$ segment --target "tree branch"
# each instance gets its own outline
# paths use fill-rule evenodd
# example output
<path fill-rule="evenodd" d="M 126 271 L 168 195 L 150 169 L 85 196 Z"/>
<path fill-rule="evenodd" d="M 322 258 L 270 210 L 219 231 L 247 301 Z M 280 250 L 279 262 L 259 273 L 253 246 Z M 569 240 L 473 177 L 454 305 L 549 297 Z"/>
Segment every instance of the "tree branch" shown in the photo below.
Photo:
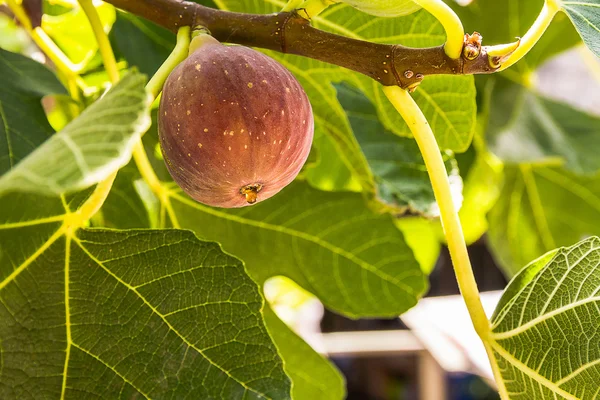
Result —
<path fill-rule="evenodd" d="M 116 7 L 147 19 L 175 33 L 180 26 L 205 26 L 218 41 L 272 50 L 280 52 L 298 55 L 341 66 L 368 76 L 386 86 L 414 87 L 428 75 L 443 74 L 457 75 L 462 74 L 487 74 L 498 70 L 490 65 L 485 47 L 481 48 L 480 54 L 471 61 L 463 57 L 452 59 L 446 55 L 442 46 L 422 49 L 411 48 L 400 45 L 379 44 L 345 37 L 316 29 L 305 19 L 293 12 L 285 12 L 264 15 L 237 13 L 209 8 L 192 2 L 177 0 L 104 0 Z"/>

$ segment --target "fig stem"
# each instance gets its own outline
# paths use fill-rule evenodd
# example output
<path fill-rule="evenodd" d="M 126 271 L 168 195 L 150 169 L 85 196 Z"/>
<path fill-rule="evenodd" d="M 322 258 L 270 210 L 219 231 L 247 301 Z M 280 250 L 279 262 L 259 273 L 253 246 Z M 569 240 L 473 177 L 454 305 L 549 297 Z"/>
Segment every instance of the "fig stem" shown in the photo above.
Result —
<path fill-rule="evenodd" d="M 190 44 L 190 27 L 188 26 L 180 27 L 177 33 L 177 41 L 174 49 L 147 84 L 146 89 L 155 99 L 159 95 L 167 78 L 174 68 L 187 57 Z"/>
<path fill-rule="evenodd" d="M 246 196 L 246 200 L 249 204 L 253 204 L 256 203 L 258 194 L 262 189 L 262 184 L 256 183 L 257 184 L 253 184 L 247 185 L 240 189 L 240 193 Z"/>
<path fill-rule="evenodd" d="M 210 44 L 222 44 L 214 38 L 206 28 L 202 27 L 199 27 L 194 29 L 192 33 L 192 39 L 188 50 L 188 54 L 191 54 L 203 46 Z"/>
<path fill-rule="evenodd" d="M 518 62 L 520 60 L 534 47 L 548 28 L 556 15 L 561 10 L 561 6 L 559 0 L 546 0 L 542 9 L 538 17 L 532 26 L 520 41 L 519 46 L 504 62 L 498 71 L 502 71 Z"/>
<path fill-rule="evenodd" d="M 334 4 L 339 2 L 339 0 L 307 0 L 297 7 L 298 15 L 308 20 L 310 20 L 315 17 L 321 13 L 330 6 Z"/>
<path fill-rule="evenodd" d="M 281 11 L 284 12 L 291 12 L 299 8 L 300 4 L 304 3 L 303 2 L 303 0 L 289 0 L 285 6 L 283 7 Z"/>
<path fill-rule="evenodd" d="M 461 21 L 457 14 L 447 5 L 441 0 L 412 0 L 417 4 L 430 13 L 440 22 L 446 31 L 447 39 L 444 45 L 444 50 L 447 56 L 455 60 L 461 57 L 463 51 L 464 37 L 465 32 Z"/>

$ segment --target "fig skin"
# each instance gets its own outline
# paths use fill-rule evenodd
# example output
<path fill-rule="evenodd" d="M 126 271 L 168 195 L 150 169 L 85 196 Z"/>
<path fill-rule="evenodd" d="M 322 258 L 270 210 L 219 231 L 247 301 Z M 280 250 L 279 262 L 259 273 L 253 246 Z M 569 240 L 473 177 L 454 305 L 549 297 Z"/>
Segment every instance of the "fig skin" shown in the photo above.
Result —
<path fill-rule="evenodd" d="M 314 122 L 310 103 L 304 91 L 292 74 L 276 61 L 257 51 L 241 46 L 225 46 L 209 36 L 193 40 L 189 57 L 175 68 L 165 82 L 159 107 L 158 124 L 159 137 L 164 158 L 169 172 L 178 185 L 191 197 L 197 201 L 211 206 L 227 208 L 243 207 L 270 198 L 295 179 L 304 164 L 310 151 L 314 132 Z"/>

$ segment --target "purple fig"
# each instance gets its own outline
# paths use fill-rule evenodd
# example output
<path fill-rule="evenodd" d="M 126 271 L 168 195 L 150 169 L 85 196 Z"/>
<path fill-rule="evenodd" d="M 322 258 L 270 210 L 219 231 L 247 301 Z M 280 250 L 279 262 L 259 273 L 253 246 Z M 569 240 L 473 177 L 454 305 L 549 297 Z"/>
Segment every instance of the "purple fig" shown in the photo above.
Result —
<path fill-rule="evenodd" d="M 230 208 L 246 206 L 270 198 L 295 179 L 307 159 L 313 139 L 314 124 L 311 106 L 302 87 L 289 71 L 270 57 L 246 47 L 223 45 L 207 34 L 193 39 L 189 57 L 174 69 L 166 81 L 160 103 L 158 127 L 162 151 L 171 176 L 186 193 L 199 202 L 213 206 Z"/>

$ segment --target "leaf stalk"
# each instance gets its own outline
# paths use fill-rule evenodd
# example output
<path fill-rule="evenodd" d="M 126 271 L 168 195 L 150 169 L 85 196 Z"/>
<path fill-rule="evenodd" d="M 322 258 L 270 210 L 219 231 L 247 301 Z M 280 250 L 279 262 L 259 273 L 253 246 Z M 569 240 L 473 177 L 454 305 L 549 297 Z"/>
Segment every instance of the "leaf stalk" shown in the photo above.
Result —
<path fill-rule="evenodd" d="M 444 48 L 446 55 L 452 59 L 460 59 L 463 50 L 464 38 L 464 28 L 460 19 L 456 13 L 446 4 L 440 0 L 412 0 L 417 4 L 432 14 L 442 25 L 446 31 L 447 39 Z"/>
<path fill-rule="evenodd" d="M 521 60 L 537 43 L 548 28 L 556 15 L 561 9 L 561 7 L 558 0 L 546 0 L 542 9 L 538 17 L 532 26 L 525 35 L 521 38 L 519 47 L 506 59 L 498 71 L 503 71 Z"/>
<path fill-rule="evenodd" d="M 490 335 L 490 326 L 481 302 L 476 282 L 473 273 L 459 217 L 452 199 L 451 188 L 443 159 L 431 127 L 417 104 L 407 91 L 397 87 L 384 87 L 383 91 L 390 101 L 401 115 L 409 127 L 419 147 L 425 162 L 439 207 L 441 220 L 453 263 L 458 284 L 477 333 L 482 339 L 487 340 Z"/>

